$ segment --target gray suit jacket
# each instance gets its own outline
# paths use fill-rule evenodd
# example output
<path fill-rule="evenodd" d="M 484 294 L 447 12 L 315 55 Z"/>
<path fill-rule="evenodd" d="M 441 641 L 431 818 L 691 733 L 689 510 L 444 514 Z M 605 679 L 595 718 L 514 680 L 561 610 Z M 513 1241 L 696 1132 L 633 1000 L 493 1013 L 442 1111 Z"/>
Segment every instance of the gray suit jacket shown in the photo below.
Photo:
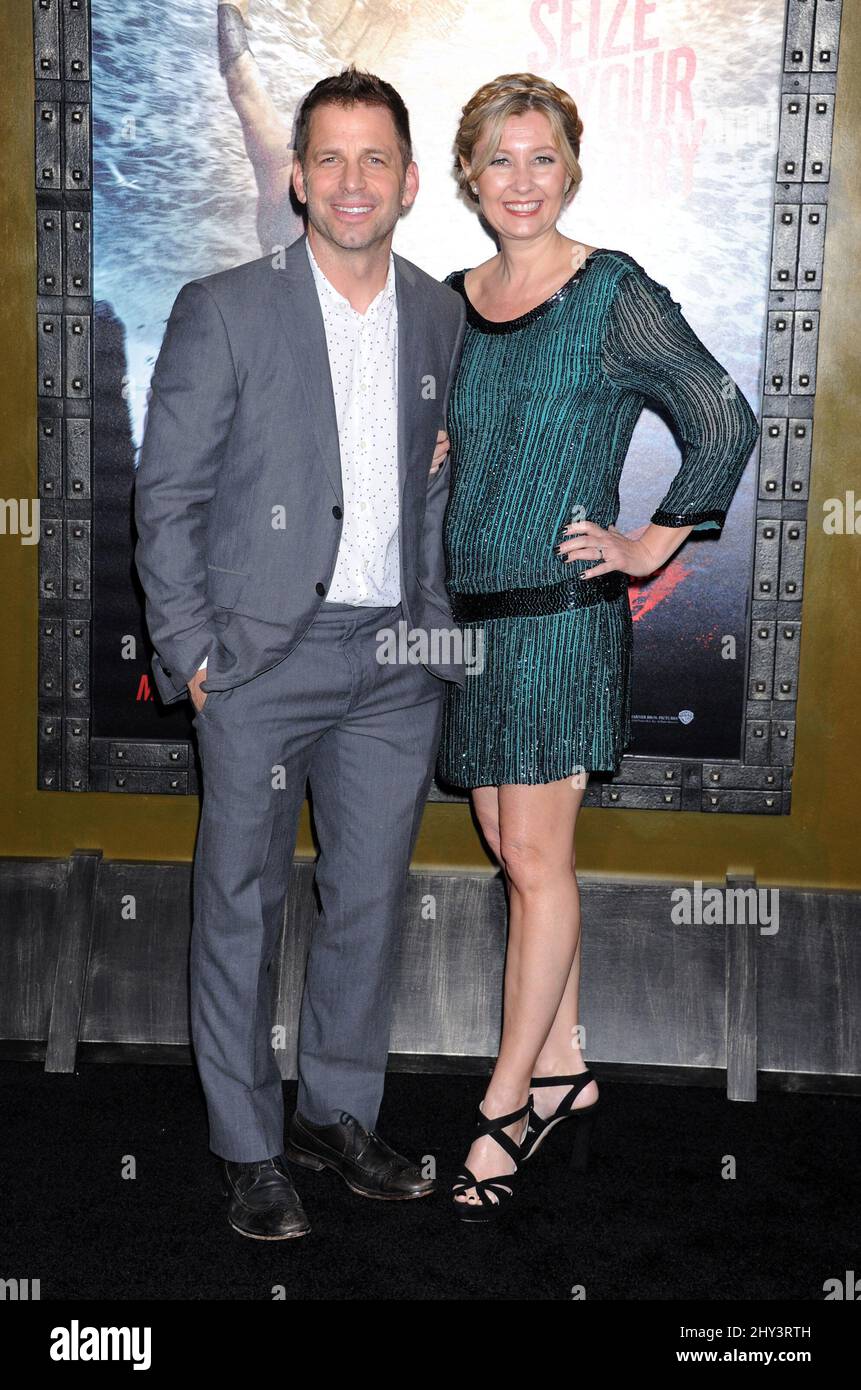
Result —
<path fill-rule="evenodd" d="M 334 572 L 344 509 L 337 424 L 322 314 L 303 235 L 276 258 L 268 256 L 186 283 L 175 298 L 154 372 L 135 490 L 136 563 L 146 597 L 146 619 L 154 648 L 153 673 L 161 698 L 168 704 L 187 696 L 187 683 L 208 656 L 204 690 L 223 690 L 242 683 L 276 664 L 297 644 L 313 620 Z M 444 427 L 447 403 L 463 340 L 465 311 L 461 297 L 397 254 L 394 258 L 398 315 L 398 462 L 400 497 L 399 543 L 404 617 L 413 628 L 441 635 L 420 652 L 432 673 L 463 685 L 465 671 L 456 641 L 447 644 L 446 633 L 457 635 L 445 587 L 442 526 L 451 469 L 449 459 L 432 478 L 429 473 L 438 428 Z"/>

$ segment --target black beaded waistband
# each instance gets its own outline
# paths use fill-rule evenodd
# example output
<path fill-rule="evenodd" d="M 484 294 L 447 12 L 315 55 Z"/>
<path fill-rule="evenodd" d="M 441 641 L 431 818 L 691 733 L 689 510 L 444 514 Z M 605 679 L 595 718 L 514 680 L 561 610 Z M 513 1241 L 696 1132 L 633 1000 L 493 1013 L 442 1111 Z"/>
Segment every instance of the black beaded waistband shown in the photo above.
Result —
<path fill-rule="evenodd" d="M 627 588 L 627 576 L 618 570 L 581 581 L 577 576 L 550 585 L 515 588 L 481 593 L 449 592 L 453 618 L 457 623 L 512 616 L 534 616 L 572 610 L 617 598 Z"/>

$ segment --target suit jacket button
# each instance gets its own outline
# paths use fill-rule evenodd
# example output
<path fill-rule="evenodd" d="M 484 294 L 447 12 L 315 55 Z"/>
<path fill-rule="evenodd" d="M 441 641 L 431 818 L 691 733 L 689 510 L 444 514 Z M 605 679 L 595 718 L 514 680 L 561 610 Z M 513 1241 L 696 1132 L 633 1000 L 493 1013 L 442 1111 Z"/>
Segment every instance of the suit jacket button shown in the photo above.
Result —
<path fill-rule="evenodd" d="M 172 672 L 164 666 L 163 671 L 166 677 L 172 678 Z"/>
<path fill-rule="evenodd" d="M 315 587 L 318 595 L 323 596 L 325 593 L 325 587 L 322 582 L 318 582 Z"/>
<path fill-rule="evenodd" d="M 333 516 L 337 519 L 341 519 L 343 515 L 342 509 L 336 505 L 332 509 Z"/>

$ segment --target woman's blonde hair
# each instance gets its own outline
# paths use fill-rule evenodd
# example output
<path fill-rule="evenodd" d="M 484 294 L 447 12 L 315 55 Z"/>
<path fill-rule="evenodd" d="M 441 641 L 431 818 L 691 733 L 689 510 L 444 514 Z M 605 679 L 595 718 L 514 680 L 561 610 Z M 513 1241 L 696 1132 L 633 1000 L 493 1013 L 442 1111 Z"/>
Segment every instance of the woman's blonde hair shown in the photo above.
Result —
<path fill-rule="evenodd" d="M 527 72 L 502 75 L 481 86 L 463 107 L 454 144 L 455 154 L 455 174 L 460 188 L 471 201 L 478 203 L 479 199 L 470 186 L 471 182 L 478 179 L 496 155 L 506 119 L 530 110 L 539 110 L 547 116 L 557 146 L 570 178 L 563 205 L 568 205 L 583 177 L 579 161 L 580 137 L 584 128 L 576 104 L 568 93 L 548 80 Z M 487 146 L 482 157 L 473 162 L 472 153 L 485 132 L 488 136 Z M 470 170 L 468 175 L 461 163 L 461 156 Z"/>

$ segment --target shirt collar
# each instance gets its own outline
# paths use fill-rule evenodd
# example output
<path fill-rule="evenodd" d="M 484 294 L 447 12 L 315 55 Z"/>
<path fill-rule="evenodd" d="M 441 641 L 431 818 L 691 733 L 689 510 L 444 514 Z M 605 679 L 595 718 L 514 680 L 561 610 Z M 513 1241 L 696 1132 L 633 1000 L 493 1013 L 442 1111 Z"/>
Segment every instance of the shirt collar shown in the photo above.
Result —
<path fill-rule="evenodd" d="M 363 315 L 355 310 L 348 299 L 337 290 L 322 270 L 314 257 L 309 238 L 305 235 L 305 240 L 307 253 L 318 292 L 325 293 L 334 305 L 363 320 L 374 315 L 382 306 L 396 299 L 394 254 L 390 251 L 387 279 L 383 288 L 371 303 Z"/>

